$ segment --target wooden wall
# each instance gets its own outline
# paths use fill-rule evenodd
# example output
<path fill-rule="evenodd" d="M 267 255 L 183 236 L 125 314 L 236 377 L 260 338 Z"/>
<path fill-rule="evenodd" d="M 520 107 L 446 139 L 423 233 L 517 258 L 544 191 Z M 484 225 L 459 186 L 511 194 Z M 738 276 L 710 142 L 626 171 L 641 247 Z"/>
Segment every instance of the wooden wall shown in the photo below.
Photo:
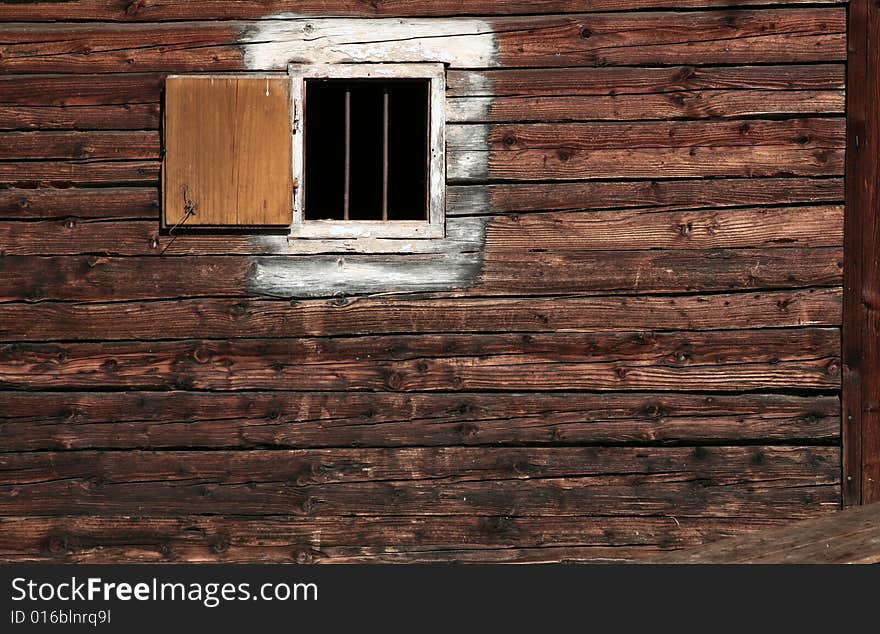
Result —
<path fill-rule="evenodd" d="M 0 424 L 0 559 L 33 561 L 583 561 L 639 559 L 731 534 L 832 512 L 840 505 L 840 345 L 845 137 L 846 7 L 822 0 L 751 0 L 733 8 L 724 0 L 462 0 L 83 1 L 0 3 Z M 449 232 L 473 235 L 455 254 L 332 253 L 271 255 L 251 236 L 159 235 L 159 125 L 163 77 L 172 72 L 282 71 L 291 54 L 329 37 L 344 56 L 380 46 L 357 34 L 369 18 L 369 34 L 388 50 L 442 55 L 449 66 Z M 443 267 L 466 257 L 467 270 L 438 286 L 370 287 L 309 292 L 262 283 L 266 267 L 348 266 Z"/>

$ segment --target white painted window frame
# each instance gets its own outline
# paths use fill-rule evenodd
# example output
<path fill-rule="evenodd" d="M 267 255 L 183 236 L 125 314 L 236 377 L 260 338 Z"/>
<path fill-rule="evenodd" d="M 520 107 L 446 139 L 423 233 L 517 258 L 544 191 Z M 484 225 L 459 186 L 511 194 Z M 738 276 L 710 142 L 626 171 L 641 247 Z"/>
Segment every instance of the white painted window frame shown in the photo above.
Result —
<path fill-rule="evenodd" d="M 290 238 L 346 239 L 369 238 L 432 239 L 445 238 L 446 156 L 446 93 L 445 66 L 441 63 L 413 63 L 303 64 L 288 64 L 288 73 L 291 79 L 292 164 L 294 188 L 293 195 L 293 219 L 290 231 Z M 312 79 L 429 79 L 430 152 L 428 190 L 428 221 L 374 221 L 304 220 L 305 153 L 304 132 L 305 97 L 305 81 Z"/>

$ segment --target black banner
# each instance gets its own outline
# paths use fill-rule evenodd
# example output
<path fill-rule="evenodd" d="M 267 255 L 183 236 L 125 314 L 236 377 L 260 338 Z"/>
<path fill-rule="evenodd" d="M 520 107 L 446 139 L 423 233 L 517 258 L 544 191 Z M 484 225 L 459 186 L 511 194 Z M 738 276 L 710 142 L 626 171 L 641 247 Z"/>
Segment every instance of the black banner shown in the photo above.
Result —
<path fill-rule="evenodd" d="M 787 631 L 795 626 L 840 628 L 849 616 L 859 619 L 847 606 L 873 605 L 880 589 L 880 568 L 864 566 L 583 566 L 565 565 L 515 566 L 387 565 L 365 566 L 225 565 L 1 565 L 3 608 L 0 632 L 69 631 L 137 632 L 180 631 L 196 627 L 201 631 L 270 632 L 318 628 L 331 631 L 351 627 L 396 631 L 433 630 L 438 627 L 470 630 L 480 624 L 496 629 L 540 627 L 540 631 L 605 629 L 609 624 L 626 632 L 634 627 L 704 629 L 735 625 L 763 630 L 775 621 Z"/>

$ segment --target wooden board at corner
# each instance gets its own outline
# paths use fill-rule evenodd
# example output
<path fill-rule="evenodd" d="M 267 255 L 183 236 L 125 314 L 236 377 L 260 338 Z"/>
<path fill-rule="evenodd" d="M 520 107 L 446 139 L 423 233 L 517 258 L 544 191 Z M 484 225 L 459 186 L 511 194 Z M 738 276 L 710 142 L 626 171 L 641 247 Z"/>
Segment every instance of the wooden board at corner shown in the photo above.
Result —
<path fill-rule="evenodd" d="M 164 201 L 163 221 L 166 227 L 173 227 L 184 220 L 188 206 L 195 210 L 182 224 L 187 227 L 284 226 L 291 224 L 292 200 L 290 105 L 289 81 L 283 77 L 202 76 L 194 77 L 175 76 L 167 78 L 164 123 L 165 158 L 163 167 Z"/>
<path fill-rule="evenodd" d="M 721 540 L 717 542 L 687 550 L 669 552 L 654 559 L 650 563 L 731 564 L 821 564 L 880 564 L 880 503 L 846 510 L 822 517 L 795 523 L 785 526 Z"/>

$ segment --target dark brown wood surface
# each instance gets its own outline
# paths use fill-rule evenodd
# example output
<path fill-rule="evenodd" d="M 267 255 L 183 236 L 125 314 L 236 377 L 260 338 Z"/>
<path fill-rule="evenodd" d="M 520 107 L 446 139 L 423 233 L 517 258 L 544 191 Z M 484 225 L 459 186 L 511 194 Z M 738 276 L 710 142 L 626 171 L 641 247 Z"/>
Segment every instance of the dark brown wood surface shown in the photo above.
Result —
<path fill-rule="evenodd" d="M 557 67 L 708 64 L 745 64 L 839 62 L 846 58 L 846 10 L 841 7 L 679 12 L 643 12 L 494 18 L 488 23 L 494 32 L 499 66 L 507 67 Z M 103 23 L 17 24 L 4 28 L 4 54 L 0 59 L 0 71 L 23 73 L 214 72 L 245 70 L 245 46 L 271 47 L 273 42 L 253 40 L 253 22 L 208 21 L 200 23 L 185 22 L 149 23 L 142 25 Z M 288 60 L 271 58 L 248 70 L 284 71 Z M 454 46 L 454 33 L 448 45 Z"/>
<path fill-rule="evenodd" d="M 811 443 L 832 446 L 839 444 L 840 403 L 837 396 L 793 396 L 755 393 L 702 395 L 675 393 L 459 393 L 217 392 L 78 392 L 2 391 L 0 399 L 3 410 L 2 428 L 8 449 L 18 451 L 106 449 L 377 447 L 438 446 L 580 445 L 613 446 L 693 445 L 723 443 Z"/>
<path fill-rule="evenodd" d="M 17 21 L 80 20 L 124 21 L 201 20 L 264 18 L 277 14 L 330 15 L 369 17 L 532 14 L 598 11 L 637 10 L 642 9 L 720 7 L 779 4 L 774 0 L 593 0 L 588 4 L 575 0 L 386 0 L 367 3 L 355 0 L 266 0 L 256 3 L 244 3 L 237 0 L 199 0 L 183 3 L 171 0 L 120 2 L 116 0 L 79 0 L 61 5 L 56 2 L 38 0 L 34 2 L 8 3 L 1 6 L 0 20 Z M 787 4 L 843 4 L 838 0 L 788 0 Z"/>
<path fill-rule="evenodd" d="M 877 181 L 880 176 L 880 91 L 871 79 L 880 69 L 880 10 L 874 3 L 859 0 L 852 3 L 850 17 L 849 70 L 852 89 L 848 97 L 848 139 L 845 284 L 846 292 L 843 351 L 845 361 L 844 384 L 844 450 L 845 502 L 849 504 L 880 502 L 880 342 L 878 295 L 880 291 L 880 221 L 877 214 L 880 197 Z"/>
<path fill-rule="evenodd" d="M 0 561 L 452 562 L 642 561 L 666 551 L 833 513 L 842 501 L 842 463 L 853 464 L 840 447 L 860 422 L 841 429 L 841 374 L 861 373 L 851 338 L 841 354 L 844 290 L 844 223 L 852 223 L 852 194 L 844 191 L 845 160 L 858 163 L 873 136 L 853 150 L 859 119 L 846 130 L 847 67 L 846 4 L 837 1 L 619 0 L 296 2 L 78 0 L 0 4 Z M 366 247 L 316 241 L 291 249 L 282 235 L 168 235 L 160 229 L 160 117 L 167 74 L 256 71 L 283 74 L 305 23 L 278 13 L 305 15 L 317 33 L 305 55 L 329 38 L 380 41 L 389 22 L 331 21 L 335 18 L 418 18 L 428 32 L 388 43 L 411 50 L 440 47 L 448 66 L 448 237 L 398 253 L 399 245 L 375 240 Z M 324 277 L 371 269 L 381 273 L 368 285 L 325 284 Z M 418 270 L 440 281 L 393 284 Z M 870 89 L 862 81 L 849 99 Z"/>

